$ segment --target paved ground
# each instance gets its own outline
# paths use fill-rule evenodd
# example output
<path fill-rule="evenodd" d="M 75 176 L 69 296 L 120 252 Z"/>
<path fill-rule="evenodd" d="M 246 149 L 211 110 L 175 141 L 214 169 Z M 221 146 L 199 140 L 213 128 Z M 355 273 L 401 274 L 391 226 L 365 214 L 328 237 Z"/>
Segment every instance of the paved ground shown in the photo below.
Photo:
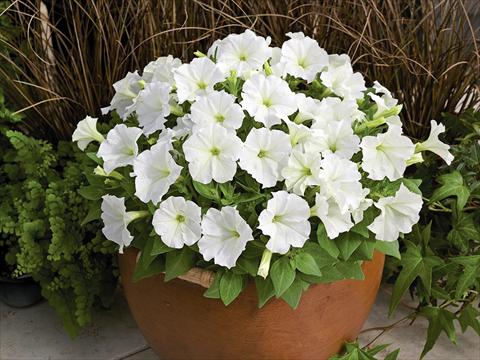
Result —
<path fill-rule="evenodd" d="M 120 293 L 112 309 L 95 312 L 95 327 L 91 327 L 75 340 L 70 339 L 65 333 L 59 320 L 46 302 L 27 309 L 15 310 L 0 303 L 0 360 L 7 360 L 125 360 L 158 360 L 155 354 L 149 349 L 129 313 L 127 306 Z M 456 347 L 442 334 L 438 344 L 424 359 L 429 360 L 480 360 L 480 340 L 472 330 L 460 336 Z M 382 336 L 379 343 L 393 343 L 392 348 L 401 346 L 400 360 L 413 360 L 418 358 L 422 348 L 427 324 L 420 320 L 412 326 L 401 326 Z M 382 288 L 365 329 L 375 327 L 388 325 L 406 314 L 406 308 L 400 308 L 395 317 L 387 320 L 388 296 L 388 288 Z M 361 334 L 360 340 L 366 345 L 378 332 L 372 331 Z"/>

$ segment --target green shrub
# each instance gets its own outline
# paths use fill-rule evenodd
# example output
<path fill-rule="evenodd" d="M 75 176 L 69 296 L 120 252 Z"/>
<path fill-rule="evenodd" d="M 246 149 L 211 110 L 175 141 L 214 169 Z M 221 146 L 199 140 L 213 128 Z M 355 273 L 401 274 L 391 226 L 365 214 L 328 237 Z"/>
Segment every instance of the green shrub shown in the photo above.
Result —
<path fill-rule="evenodd" d="M 400 261 L 390 257 L 387 262 L 388 275 L 396 280 L 390 306 L 390 313 L 394 311 L 407 289 L 419 302 L 418 307 L 406 317 L 413 319 L 420 316 L 426 318 L 429 323 L 427 338 L 422 357 L 433 347 L 441 332 L 445 332 L 452 342 L 456 342 L 456 332 L 454 323 L 458 322 L 463 333 L 469 326 L 480 336 L 480 313 L 476 308 L 480 289 L 480 113 L 469 109 L 460 116 L 444 114 L 444 121 L 447 125 L 447 142 L 456 144 L 452 149 L 455 159 L 451 165 L 438 167 L 438 163 L 428 158 L 429 166 L 416 174 L 424 180 L 421 187 L 423 193 L 429 200 L 429 206 L 424 208 L 421 221 L 414 229 L 412 233 L 406 236 L 401 244 L 403 248 Z"/>
<path fill-rule="evenodd" d="M 62 318 L 66 329 L 71 335 L 75 335 L 81 327 L 90 322 L 92 306 L 99 301 L 105 306 L 109 305 L 116 283 L 113 261 L 114 246 L 102 237 L 99 222 L 93 221 L 86 224 L 81 224 L 88 212 L 87 202 L 78 194 L 78 190 L 86 181 L 84 172 L 91 173 L 92 169 L 87 169 L 85 164 L 88 159 L 68 142 L 60 142 L 57 148 L 44 141 L 34 139 L 16 131 L 6 130 L 1 138 L 3 150 L 0 161 L 0 197 L 2 201 L 0 207 L 0 246 L 6 255 L 3 260 L 7 263 L 11 278 L 29 273 L 41 286 L 43 295 Z"/>

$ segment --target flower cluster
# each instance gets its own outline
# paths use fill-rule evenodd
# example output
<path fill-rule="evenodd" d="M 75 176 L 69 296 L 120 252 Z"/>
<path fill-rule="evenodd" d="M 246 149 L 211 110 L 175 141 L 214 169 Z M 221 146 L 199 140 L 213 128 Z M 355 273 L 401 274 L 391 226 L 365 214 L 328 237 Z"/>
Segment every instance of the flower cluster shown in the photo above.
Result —
<path fill-rule="evenodd" d="M 114 111 L 122 121 L 112 128 L 105 137 L 96 129 L 96 119 L 89 117 L 79 123 L 73 137 L 83 151 L 92 140 L 100 143 L 96 156 L 103 167 L 96 172 L 106 178 L 105 183 L 119 182 L 125 191 L 114 191 L 103 197 L 102 212 L 105 237 L 127 247 L 134 238 L 127 227 L 134 219 L 145 218 L 166 247 L 173 249 L 191 247 L 203 257 L 204 261 L 228 268 L 234 267 L 250 242 L 256 242 L 263 252 L 282 255 L 304 247 L 322 227 L 331 241 L 355 228 L 360 233 L 371 232 L 373 240 L 393 242 L 402 234 L 410 232 L 419 218 L 422 198 L 414 182 L 403 178 L 407 167 L 423 161 L 422 152 L 431 150 L 449 163 L 453 159 L 447 148 L 437 137 L 445 129 L 433 120 L 431 135 L 425 142 L 415 144 L 403 133 L 399 115 L 401 107 L 390 91 L 377 82 L 368 88 L 363 75 L 354 71 L 348 55 L 330 55 L 313 39 L 301 33 L 290 33 L 281 47 L 271 47 L 271 40 L 248 30 L 214 42 L 206 54 L 197 52 L 197 58 L 185 64 L 171 56 L 162 57 L 148 64 L 141 74 L 134 72 L 114 84 L 115 95 L 103 112 Z"/>

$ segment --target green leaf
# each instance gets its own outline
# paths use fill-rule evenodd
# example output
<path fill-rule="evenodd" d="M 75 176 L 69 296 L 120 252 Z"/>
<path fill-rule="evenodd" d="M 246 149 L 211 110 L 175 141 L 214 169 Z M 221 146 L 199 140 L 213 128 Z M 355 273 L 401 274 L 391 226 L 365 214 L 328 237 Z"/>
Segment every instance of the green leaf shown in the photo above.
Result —
<path fill-rule="evenodd" d="M 468 304 L 462 311 L 459 317 L 458 316 L 458 320 L 462 329 L 462 333 L 466 331 L 468 327 L 471 327 L 480 337 L 480 312 L 474 308 L 471 304 Z"/>
<path fill-rule="evenodd" d="M 304 281 L 297 277 L 292 283 L 288 289 L 282 294 L 281 298 L 286 302 L 294 309 L 296 309 L 300 301 L 301 296 L 303 291 Z"/>
<path fill-rule="evenodd" d="M 232 199 L 235 193 L 235 190 L 233 186 L 230 182 L 225 183 L 219 184 L 220 191 L 221 191 L 226 200 Z"/>
<path fill-rule="evenodd" d="M 340 251 L 337 246 L 334 240 L 329 239 L 324 226 L 321 222 L 318 226 L 317 233 L 317 240 L 321 247 L 330 255 L 334 258 L 337 259 L 340 253 Z"/>
<path fill-rule="evenodd" d="M 174 278 L 184 274 L 188 272 L 191 268 L 195 266 L 197 256 L 195 252 L 185 246 L 180 250 L 167 253 L 166 260 L 165 281 L 168 281 Z"/>
<path fill-rule="evenodd" d="M 101 199 L 104 194 L 104 190 L 105 189 L 94 186 L 86 186 L 78 189 L 78 193 L 83 197 L 88 200 L 92 200 L 92 201 Z"/>
<path fill-rule="evenodd" d="M 459 210 L 463 209 L 468 200 L 470 193 L 468 187 L 464 185 L 463 177 L 459 171 L 453 171 L 452 173 L 443 175 L 438 178 L 439 183 L 443 185 L 436 189 L 435 190 L 430 199 L 431 203 L 442 200 L 448 197 L 453 196 L 457 196 L 457 205 Z"/>
<path fill-rule="evenodd" d="M 219 202 L 220 200 L 220 196 L 217 189 L 216 185 L 212 182 L 208 184 L 203 184 L 199 182 L 195 181 L 192 181 L 194 187 L 197 192 L 205 198 Z"/>
<path fill-rule="evenodd" d="M 326 267 L 330 267 L 334 264 L 338 262 L 338 260 L 329 255 L 327 251 L 322 248 L 319 244 L 308 241 L 301 250 L 309 254 L 313 257 L 317 264 L 320 270 Z"/>
<path fill-rule="evenodd" d="M 279 297 L 290 287 L 294 280 L 296 275 L 295 271 L 290 262 L 287 256 L 282 256 L 272 264 L 270 271 L 270 274 L 273 284 L 275 291 L 275 296 Z"/>
<path fill-rule="evenodd" d="M 302 251 L 295 255 L 294 260 L 295 267 L 301 272 L 305 274 L 317 276 L 321 276 L 321 271 L 318 265 L 313 256 L 306 252 Z"/>
<path fill-rule="evenodd" d="M 459 213 L 457 218 L 453 222 L 453 226 L 452 230 L 448 233 L 447 238 L 448 240 L 456 245 L 460 245 L 460 247 L 463 242 L 468 249 L 468 240 L 476 240 L 480 239 L 480 233 L 475 224 L 474 215 L 472 212 L 471 214 Z"/>
<path fill-rule="evenodd" d="M 97 164 L 103 166 L 103 160 L 99 158 L 96 154 L 97 153 L 92 152 L 88 152 L 87 151 L 86 156 L 92 160 Z"/>
<path fill-rule="evenodd" d="M 468 266 L 464 267 L 463 273 L 458 279 L 455 294 L 456 299 L 462 299 L 465 292 L 476 283 L 476 279 L 480 277 L 480 268 L 477 264 L 477 266 Z"/>
<path fill-rule="evenodd" d="M 449 311 L 441 308 L 428 306 L 423 308 L 420 313 L 428 319 L 429 323 L 427 331 L 427 340 L 425 344 L 422 352 L 421 357 L 422 358 L 432 349 L 439 336 L 443 330 L 454 344 L 456 341 L 455 328 L 453 322 L 455 319 L 455 315 Z"/>
<path fill-rule="evenodd" d="M 398 259 L 401 259 L 401 257 L 399 249 L 399 245 L 398 240 L 392 242 L 386 241 L 381 241 L 377 240 L 375 244 L 375 249 L 387 255 L 394 257 Z"/>
<path fill-rule="evenodd" d="M 144 254 L 141 254 L 137 263 L 135 267 L 134 273 L 132 278 L 134 282 L 140 281 L 140 280 L 160 273 L 164 271 L 165 267 L 165 263 L 163 259 L 159 257 L 155 258 L 152 260 Z"/>
<path fill-rule="evenodd" d="M 232 301 L 236 299 L 241 292 L 244 284 L 243 277 L 231 271 L 226 271 L 224 275 L 220 278 L 220 297 L 225 305 L 229 305 Z"/>
<path fill-rule="evenodd" d="M 396 360 L 398 357 L 400 349 L 399 348 L 386 355 L 387 356 L 383 359 L 386 360 Z"/>
<path fill-rule="evenodd" d="M 409 190 L 417 194 L 422 195 L 420 188 L 419 188 L 422 182 L 422 180 L 420 179 L 414 179 L 404 178 L 403 177 L 402 182 L 408 190 Z"/>
<path fill-rule="evenodd" d="M 342 258 L 346 261 L 348 260 L 355 250 L 359 247 L 362 242 L 362 237 L 355 233 L 349 232 L 345 232 L 347 233 L 340 234 L 340 236 L 334 240 L 336 245 L 340 252 Z"/>
<path fill-rule="evenodd" d="M 83 226 L 88 223 L 92 222 L 92 221 L 100 219 L 101 215 L 101 209 L 100 204 L 96 203 L 91 206 L 88 213 L 85 217 L 81 223 L 81 226 Z"/>
<path fill-rule="evenodd" d="M 432 262 L 423 258 L 419 248 L 410 241 L 406 241 L 407 247 L 406 253 L 402 255 L 401 263 L 402 269 L 395 283 L 391 299 L 389 310 L 389 314 L 392 314 L 398 305 L 403 295 L 416 278 L 420 277 L 424 286 L 428 293 L 431 291 L 432 271 Z"/>
<path fill-rule="evenodd" d="M 158 255 L 170 252 L 178 249 L 171 248 L 169 247 L 164 243 L 163 242 L 159 236 L 155 235 L 154 235 L 150 237 L 154 239 L 151 252 L 152 255 Z"/>
<path fill-rule="evenodd" d="M 373 258 L 374 250 L 375 252 L 376 241 L 364 240 L 361 243 L 359 247 L 355 250 L 354 254 L 351 255 L 350 259 L 357 260 L 370 260 Z"/>
<path fill-rule="evenodd" d="M 272 281 L 270 277 L 266 277 L 268 278 L 264 279 L 261 277 L 255 277 L 255 281 L 258 297 L 258 307 L 261 308 L 275 295 L 275 292 Z"/>
<path fill-rule="evenodd" d="M 361 261 L 357 261 L 353 262 L 340 262 L 335 265 L 336 270 L 341 274 L 343 279 L 362 280 L 364 280 L 365 277 L 363 271 L 361 267 Z"/>
<path fill-rule="evenodd" d="M 220 282 L 224 272 L 223 270 L 220 270 L 215 273 L 214 279 L 212 283 L 208 289 L 204 292 L 203 296 L 207 298 L 211 298 L 218 299 L 220 298 Z"/>
<path fill-rule="evenodd" d="M 258 258 L 249 258 L 242 256 L 237 260 L 236 264 L 236 268 L 237 267 L 242 270 L 246 273 L 254 277 L 257 275 L 258 268 L 260 263 L 260 259 Z"/>

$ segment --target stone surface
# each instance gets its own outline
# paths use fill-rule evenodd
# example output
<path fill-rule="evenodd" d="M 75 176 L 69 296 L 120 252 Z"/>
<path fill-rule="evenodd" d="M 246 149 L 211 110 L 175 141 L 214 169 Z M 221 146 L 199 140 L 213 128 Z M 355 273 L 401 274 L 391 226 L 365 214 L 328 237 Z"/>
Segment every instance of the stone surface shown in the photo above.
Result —
<path fill-rule="evenodd" d="M 147 348 L 146 344 L 130 314 L 123 296 L 118 296 L 110 310 L 97 310 L 94 314 L 95 325 L 86 329 L 75 339 L 71 339 L 65 332 L 59 319 L 51 307 L 45 302 L 26 309 L 13 309 L 0 302 L 0 360 L 31 360 L 35 359 L 42 360 L 46 359 L 59 360 L 96 360 L 119 359 Z"/>
<path fill-rule="evenodd" d="M 27 309 L 14 309 L 0 303 L 0 360 L 34 360 L 38 359 L 67 360 L 157 360 L 155 354 L 149 349 L 131 317 L 126 303 L 120 293 L 111 310 L 99 310 L 95 312 L 95 326 L 87 329 L 75 340 L 70 339 L 63 330 L 60 320 L 46 302 Z M 384 334 L 377 342 L 378 344 L 393 343 L 390 350 L 401 347 L 399 360 L 413 360 L 419 358 L 425 337 L 427 325 L 426 321 L 418 320 L 411 326 L 404 324 Z M 469 331 L 458 336 L 457 346 L 453 345 L 443 333 L 436 346 L 424 359 L 429 360 L 480 360 L 480 340 L 473 331 Z M 404 301 L 392 318 L 387 318 L 390 288 L 382 287 L 365 329 L 388 325 L 408 314 L 408 300 Z M 360 335 L 361 344 L 366 344 L 377 335 L 379 331 L 368 331 Z"/>
<path fill-rule="evenodd" d="M 427 320 L 421 318 L 416 320 L 414 324 L 410 326 L 408 320 L 400 324 L 389 331 L 385 332 L 374 344 L 393 344 L 381 354 L 385 354 L 400 347 L 399 360 L 410 360 L 419 359 L 425 342 L 428 324 Z M 434 347 L 424 358 L 424 360 L 480 360 L 480 339 L 473 330 L 469 329 L 463 335 L 459 327 L 457 329 L 457 346 L 452 343 L 443 332 Z M 366 345 L 378 335 L 381 331 L 366 331 L 366 329 L 387 326 L 403 318 L 409 314 L 408 306 L 416 305 L 406 297 L 391 318 L 388 318 L 388 307 L 390 298 L 391 288 L 383 286 L 380 291 L 377 297 L 376 302 L 364 327 L 363 333 L 359 335 L 359 340 L 362 345 Z"/>

